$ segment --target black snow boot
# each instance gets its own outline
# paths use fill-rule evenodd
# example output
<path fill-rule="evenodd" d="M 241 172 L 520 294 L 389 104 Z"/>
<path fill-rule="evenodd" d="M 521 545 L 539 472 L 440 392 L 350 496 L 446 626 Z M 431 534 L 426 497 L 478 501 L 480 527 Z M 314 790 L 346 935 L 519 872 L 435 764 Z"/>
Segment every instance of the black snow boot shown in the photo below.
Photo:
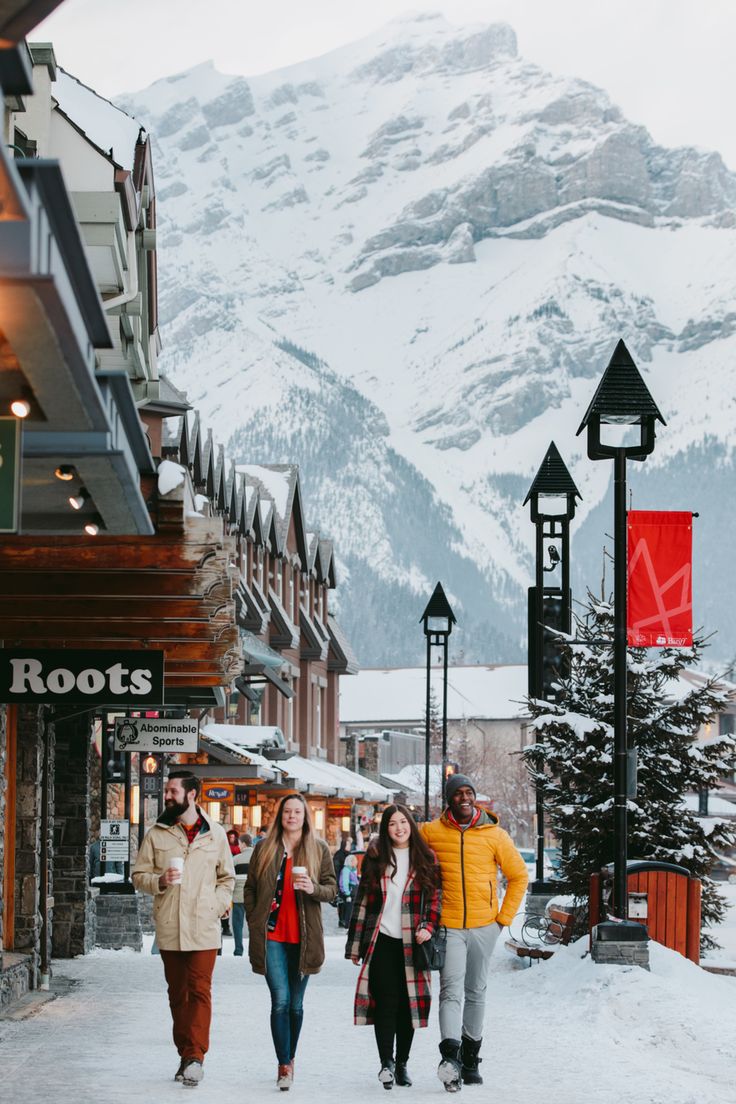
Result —
<path fill-rule="evenodd" d="M 479 1072 L 478 1065 L 483 1060 L 479 1058 L 479 1054 L 482 1040 L 475 1041 L 463 1035 L 461 1049 L 462 1077 L 463 1084 L 483 1084 L 483 1079 Z"/>
<path fill-rule="evenodd" d="M 395 1083 L 399 1086 L 409 1087 L 412 1085 L 412 1081 L 409 1075 L 407 1067 L 407 1063 L 397 1060 L 395 1066 Z"/>
<path fill-rule="evenodd" d="M 457 1040 L 451 1039 L 443 1039 L 439 1047 L 442 1058 L 438 1068 L 438 1077 L 448 1092 L 459 1092 L 462 1087 L 462 1066 L 460 1058 L 461 1043 Z"/>

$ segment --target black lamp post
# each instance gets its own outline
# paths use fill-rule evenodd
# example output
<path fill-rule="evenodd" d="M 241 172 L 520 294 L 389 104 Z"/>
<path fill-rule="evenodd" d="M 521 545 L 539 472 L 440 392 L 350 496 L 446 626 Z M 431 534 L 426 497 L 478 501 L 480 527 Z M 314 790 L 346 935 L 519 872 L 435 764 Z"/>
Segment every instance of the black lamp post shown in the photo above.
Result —
<path fill-rule="evenodd" d="M 555 697 L 554 683 L 559 674 L 561 656 L 553 630 L 569 633 L 571 628 L 571 613 L 569 525 L 575 514 L 576 498 L 582 498 L 555 445 L 552 441 L 523 503 L 530 503 L 531 519 L 536 529 L 535 585 L 528 590 L 528 684 L 530 697 L 549 700 Z M 544 838 L 545 834 L 543 788 L 537 784 L 536 796 L 537 845 L 536 852 L 536 879 L 532 886 L 532 892 L 544 892 Z"/>
<path fill-rule="evenodd" d="M 620 920 L 628 919 L 627 860 L 627 806 L 629 776 L 627 722 L 627 550 L 626 459 L 643 461 L 654 449 L 656 420 L 666 424 L 623 341 L 619 341 L 577 433 L 587 427 L 587 449 L 590 460 L 614 459 L 614 887 L 613 912 Z M 628 445 L 602 442 L 601 426 L 639 426 L 639 441 Z"/>
<path fill-rule="evenodd" d="M 443 652 L 443 687 L 441 792 L 443 809 L 445 800 L 447 757 L 447 690 L 448 668 L 448 641 L 456 619 L 441 585 L 439 581 L 427 606 L 420 619 L 426 639 L 426 707 L 425 730 L 425 820 L 429 820 L 430 733 L 431 678 L 431 647 L 440 647 Z"/>

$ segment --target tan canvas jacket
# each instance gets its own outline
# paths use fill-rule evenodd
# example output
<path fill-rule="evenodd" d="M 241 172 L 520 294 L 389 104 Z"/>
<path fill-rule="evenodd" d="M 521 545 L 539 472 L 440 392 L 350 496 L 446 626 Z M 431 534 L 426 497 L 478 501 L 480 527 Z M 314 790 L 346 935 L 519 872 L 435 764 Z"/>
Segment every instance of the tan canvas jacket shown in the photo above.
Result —
<path fill-rule="evenodd" d="M 230 908 L 235 880 L 232 857 L 224 829 L 217 823 L 209 820 L 200 808 L 203 825 L 202 830 L 190 846 L 184 830 L 180 826 L 166 823 L 166 812 L 147 833 L 141 846 L 132 874 L 136 890 L 154 895 L 153 916 L 158 946 L 162 950 L 192 951 L 218 948 L 222 945 L 220 917 Z M 181 884 L 159 888 L 159 877 L 170 865 L 170 859 L 176 856 L 185 858 Z"/>

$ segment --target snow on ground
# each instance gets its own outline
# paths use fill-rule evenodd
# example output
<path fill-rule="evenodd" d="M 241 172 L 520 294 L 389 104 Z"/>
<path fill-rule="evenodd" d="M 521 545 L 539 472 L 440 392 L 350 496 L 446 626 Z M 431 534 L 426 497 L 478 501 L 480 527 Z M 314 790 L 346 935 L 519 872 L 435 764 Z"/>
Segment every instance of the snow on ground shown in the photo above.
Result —
<path fill-rule="evenodd" d="M 618 1104 L 626 1097 L 643 1104 L 733 1104 L 733 1040 L 736 1036 L 736 979 L 708 974 L 674 953 L 654 945 L 650 974 L 637 968 L 594 967 L 583 939 L 544 964 L 524 969 L 499 945 L 493 957 L 482 1070 L 487 1082 L 482 1089 L 466 1088 L 462 1094 L 481 1104 L 500 1097 L 506 1103 Z M 0 1061 L 3 1100 L 17 1104 L 100 1104 L 130 1104 L 130 1100 L 164 1104 L 196 1090 L 198 1104 L 223 1104 L 243 1100 L 255 1104 L 276 1100 L 275 1064 L 268 1027 L 269 1002 L 265 981 L 251 973 L 246 959 L 234 959 L 230 939 L 216 968 L 212 1046 L 206 1062 L 206 1079 L 197 1090 L 185 1089 L 171 1081 L 176 1066 L 160 958 L 143 953 L 99 951 L 92 955 L 55 964 L 56 976 L 72 979 L 73 989 L 23 1022 L 0 1022 Z M 322 973 L 309 981 L 305 1002 L 306 1018 L 296 1066 L 296 1081 L 290 1100 L 312 1102 L 341 1098 L 359 1104 L 386 1099 L 376 1076 L 378 1068 L 371 1029 L 352 1026 L 352 1003 L 356 969 L 343 958 L 344 938 L 337 933 L 334 909 L 325 909 L 328 958 Z M 405 1094 L 414 1101 L 444 1100 L 444 1092 L 435 1075 L 438 1033 L 436 1000 L 429 1029 L 417 1033 L 411 1063 L 414 1087 Z M 736 916 L 727 926 L 736 937 Z"/>
<path fill-rule="evenodd" d="M 712 932 L 720 945 L 720 949 L 709 953 L 703 961 L 714 966 L 736 968 L 736 883 L 718 883 L 719 890 L 727 902 L 729 907 L 724 922 Z"/>

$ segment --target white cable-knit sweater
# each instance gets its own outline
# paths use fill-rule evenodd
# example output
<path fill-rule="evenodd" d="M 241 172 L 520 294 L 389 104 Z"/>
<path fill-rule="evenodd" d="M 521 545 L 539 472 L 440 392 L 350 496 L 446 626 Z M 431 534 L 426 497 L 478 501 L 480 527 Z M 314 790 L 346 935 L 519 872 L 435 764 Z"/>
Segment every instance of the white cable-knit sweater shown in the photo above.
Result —
<path fill-rule="evenodd" d="M 397 868 L 395 875 L 388 881 L 386 897 L 380 923 L 379 932 L 393 938 L 398 939 L 402 938 L 401 921 L 401 907 L 402 897 L 409 873 L 409 847 L 404 848 L 393 848 L 393 854 L 396 860 Z"/>

